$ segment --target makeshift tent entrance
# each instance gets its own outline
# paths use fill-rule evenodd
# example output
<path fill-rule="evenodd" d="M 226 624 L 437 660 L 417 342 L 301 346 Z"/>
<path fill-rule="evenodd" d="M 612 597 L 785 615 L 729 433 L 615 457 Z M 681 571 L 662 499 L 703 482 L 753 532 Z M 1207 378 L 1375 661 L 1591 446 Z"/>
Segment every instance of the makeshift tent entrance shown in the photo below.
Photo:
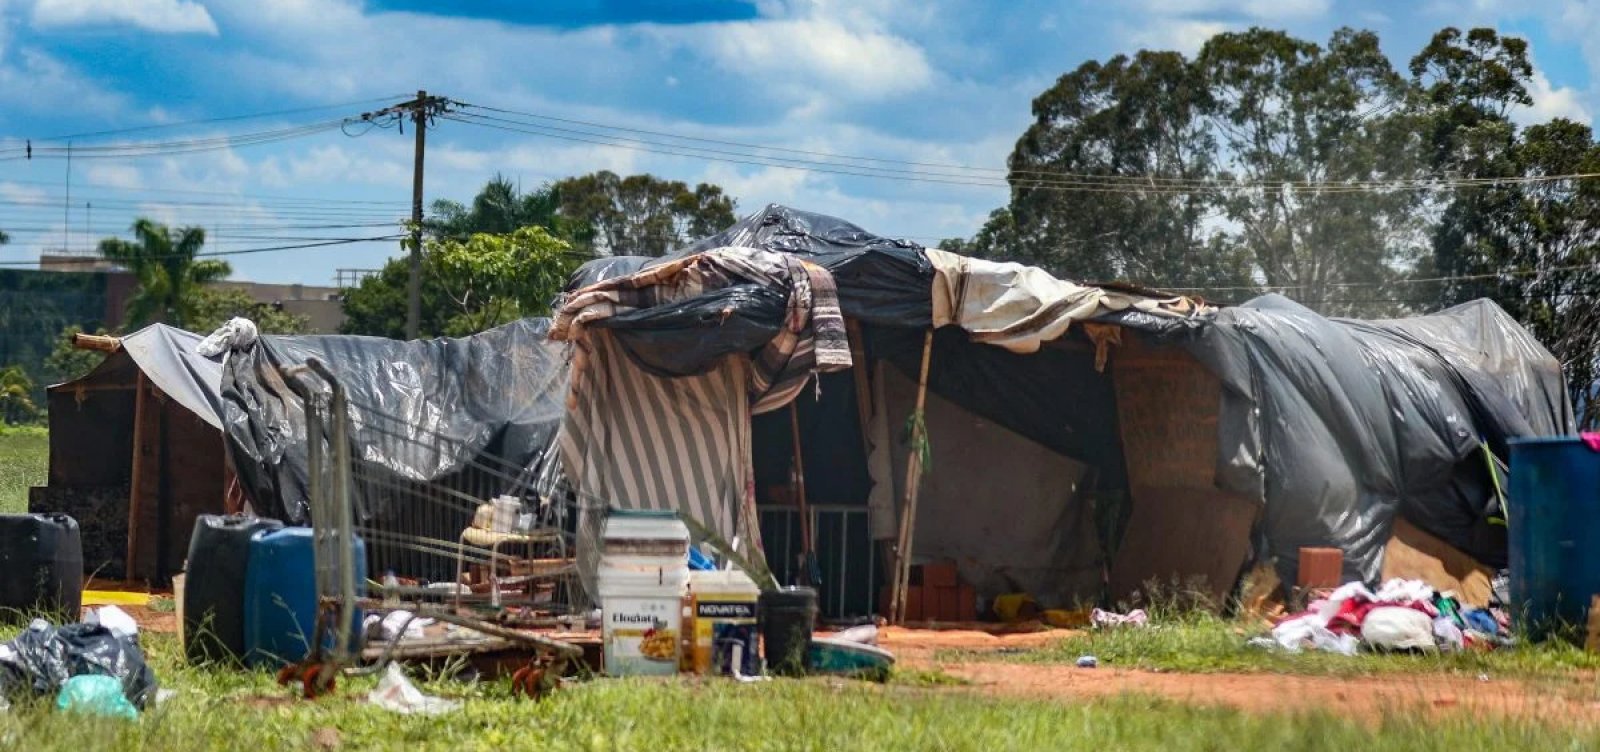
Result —
<path fill-rule="evenodd" d="M 83 337 L 108 353 L 105 360 L 83 377 L 48 388 L 50 445 L 48 485 L 31 489 L 29 511 L 67 513 L 79 521 L 83 543 L 85 571 L 103 577 L 164 581 L 182 567 L 196 515 L 224 512 L 231 473 L 225 461 L 217 389 L 221 364 L 194 353 L 200 337 L 159 323 L 119 339 Z"/>
<path fill-rule="evenodd" d="M 1274 556 L 1284 581 L 1294 581 L 1297 549 L 1332 544 L 1345 552 L 1346 578 L 1374 580 L 1398 515 L 1490 567 L 1505 560 L 1503 534 L 1488 523 L 1491 507 L 1481 447 L 1502 455 L 1508 437 L 1568 433 L 1574 425 L 1557 361 L 1492 302 L 1480 301 L 1426 317 L 1372 322 L 1326 319 L 1277 295 L 1219 309 L 1175 296 L 1118 287 L 1072 285 L 1032 268 L 969 259 L 879 237 L 837 219 L 771 206 L 732 228 L 664 259 L 611 258 L 591 263 L 576 274 L 552 335 L 579 344 L 572 403 L 577 414 L 610 416 L 616 433 L 649 435 L 651 448 L 701 468 L 719 483 L 692 504 L 712 504 L 717 533 L 737 536 L 753 554 L 753 523 L 760 504 L 768 563 L 782 576 L 789 568 L 794 532 L 811 533 L 814 550 L 822 513 L 866 507 L 866 527 L 880 541 L 898 527 L 907 394 L 915 385 L 924 332 L 935 326 L 928 390 L 937 397 L 922 418 L 931 430 L 913 557 L 952 557 L 983 595 L 1018 586 L 1060 601 L 1098 596 L 1099 581 L 1118 597 L 1148 578 L 1204 579 L 1215 595 L 1226 592 L 1252 556 Z M 642 413 L 631 402 L 585 389 L 583 371 L 604 371 L 611 379 L 740 379 L 737 373 L 785 331 L 797 333 L 795 312 L 808 309 L 803 291 L 782 281 L 735 274 L 684 278 L 706 256 L 776 264 L 761 254 L 789 255 L 828 271 L 838 292 L 838 308 L 860 326 L 850 345 L 864 378 L 826 378 L 796 393 L 810 505 L 768 491 L 794 452 L 775 422 L 783 411 L 755 415 L 748 443 L 736 424 L 731 440 L 705 442 L 698 415 L 735 416 L 760 399 L 735 388 L 689 390 Z M 597 485 L 585 478 L 619 472 L 639 479 L 657 472 L 565 428 L 564 459 L 580 494 L 592 491 L 620 506 L 652 504 L 693 515 L 691 497 L 710 486 L 654 488 L 647 499 Z M 841 554 L 821 557 L 825 604 L 828 584 L 856 601 L 881 577 L 885 562 L 877 553 L 841 543 Z M 1035 474 L 1008 469 L 1005 462 L 1036 451 Z M 866 435 L 858 463 L 842 448 Z M 856 426 L 847 421 L 849 404 L 867 404 Z M 819 469 L 844 478 L 823 492 Z M 777 520 L 798 517 L 809 523 L 778 529 Z M 837 537 L 860 539 L 846 523 Z"/>

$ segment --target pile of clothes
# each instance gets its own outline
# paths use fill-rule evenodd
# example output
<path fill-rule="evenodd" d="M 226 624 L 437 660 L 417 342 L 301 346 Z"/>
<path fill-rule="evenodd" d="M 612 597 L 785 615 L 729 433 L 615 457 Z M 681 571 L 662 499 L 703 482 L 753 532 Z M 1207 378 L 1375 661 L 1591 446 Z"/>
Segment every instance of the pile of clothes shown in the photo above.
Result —
<path fill-rule="evenodd" d="M 1353 656 L 1362 645 L 1383 650 L 1453 651 L 1470 649 L 1487 650 L 1512 644 L 1508 618 L 1502 609 L 1465 608 L 1451 592 L 1440 593 L 1421 581 L 1396 579 L 1386 582 L 1375 593 L 1360 582 L 1349 583 L 1312 602 L 1305 611 L 1282 619 L 1272 630 L 1271 637 L 1252 640 L 1251 644 L 1292 652 L 1313 649 Z"/>

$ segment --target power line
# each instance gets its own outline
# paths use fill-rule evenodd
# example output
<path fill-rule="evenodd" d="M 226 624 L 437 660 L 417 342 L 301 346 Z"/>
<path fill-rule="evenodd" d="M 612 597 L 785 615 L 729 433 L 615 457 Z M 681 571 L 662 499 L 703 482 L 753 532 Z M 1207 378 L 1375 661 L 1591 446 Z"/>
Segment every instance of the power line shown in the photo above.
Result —
<path fill-rule="evenodd" d="M 31 139 L 35 141 L 46 142 L 89 139 L 106 136 L 209 124 L 276 117 L 363 106 L 380 102 L 391 101 L 405 94 L 354 101 L 290 109 L 200 119 L 108 130 L 79 133 Z"/>
<path fill-rule="evenodd" d="M 344 239 L 307 243 L 198 253 L 193 254 L 193 258 L 219 257 L 284 251 L 343 245 L 354 243 L 392 241 L 405 237 L 401 235 L 387 235 L 366 238 Z M 108 260 L 96 256 L 79 259 L 62 259 L 55 263 L 89 265 L 103 263 Z M 12 267 L 27 266 L 35 266 L 40 262 L 36 261 L 8 261 L 0 262 L 0 266 Z M 187 254 L 159 254 L 143 257 L 149 260 L 160 260 L 169 258 L 192 257 Z"/>
<path fill-rule="evenodd" d="M 692 158 L 827 173 L 969 186 L 1053 189 L 1103 193 L 1184 195 L 1207 191 L 1228 192 L 1240 191 L 1294 189 L 1324 194 L 1446 190 L 1459 188 L 1573 181 L 1600 178 L 1600 173 L 1489 177 L 1434 176 L 1399 179 L 1327 181 L 1297 180 L 1218 180 L 1214 178 L 1185 178 L 1150 175 L 1107 175 L 1036 169 L 1000 169 L 891 159 L 767 146 L 745 142 L 698 137 L 463 103 L 466 108 L 512 114 L 553 122 L 738 148 L 734 151 L 616 135 L 464 112 L 450 118 L 462 122 L 552 138 Z M 866 162 L 953 171 L 935 172 L 775 156 L 760 152 L 780 152 L 838 160 Z"/>

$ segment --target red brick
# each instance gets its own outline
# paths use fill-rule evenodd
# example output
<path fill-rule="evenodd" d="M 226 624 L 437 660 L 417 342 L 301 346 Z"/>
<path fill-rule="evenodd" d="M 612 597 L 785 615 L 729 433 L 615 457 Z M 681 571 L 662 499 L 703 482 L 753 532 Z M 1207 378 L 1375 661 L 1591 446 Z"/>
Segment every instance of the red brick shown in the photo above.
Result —
<path fill-rule="evenodd" d="M 922 583 L 926 586 L 941 588 L 948 587 L 956 587 L 959 583 L 959 579 L 956 564 L 952 561 L 942 561 L 922 565 Z"/>

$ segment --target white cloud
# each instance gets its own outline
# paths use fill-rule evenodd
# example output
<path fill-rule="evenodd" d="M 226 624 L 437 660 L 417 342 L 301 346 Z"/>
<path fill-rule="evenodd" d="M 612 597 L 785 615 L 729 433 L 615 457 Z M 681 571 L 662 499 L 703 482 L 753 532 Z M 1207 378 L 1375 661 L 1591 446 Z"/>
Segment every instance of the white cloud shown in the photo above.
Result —
<path fill-rule="evenodd" d="M 934 71 L 919 46 L 905 39 L 884 32 L 855 30 L 827 19 L 718 23 L 709 28 L 710 55 L 725 69 L 769 81 L 786 81 L 806 87 L 826 87 L 832 93 L 847 93 L 860 96 L 900 94 L 916 91 L 932 83 Z"/>
<path fill-rule="evenodd" d="M 1533 101 L 1531 107 L 1519 108 L 1513 113 L 1513 119 L 1524 125 L 1544 122 L 1557 118 L 1563 118 L 1586 124 L 1590 123 L 1590 115 L 1580 101 L 1581 93 L 1571 87 L 1554 87 L 1543 71 L 1535 70 L 1527 90 Z"/>
<path fill-rule="evenodd" d="M 1333 0 L 1141 0 L 1135 5 L 1146 14 L 1168 18 L 1187 16 L 1242 16 L 1256 20 L 1278 21 L 1319 17 L 1328 14 Z"/>
<path fill-rule="evenodd" d="M 108 115 L 121 109 L 125 101 L 122 95 L 108 91 L 67 65 L 38 49 L 25 47 L 17 50 L 15 65 L 0 59 L 0 112 L 51 113 L 68 111 L 81 116 L 95 116 Z"/>
<path fill-rule="evenodd" d="M 1156 50 L 1174 50 L 1193 57 L 1211 37 L 1229 30 L 1229 25 L 1220 22 L 1189 20 L 1156 20 L 1136 28 L 1126 28 L 1123 35 L 1133 47 Z"/>
<path fill-rule="evenodd" d="M 140 170 L 132 165 L 98 162 L 90 165 L 85 171 L 86 183 L 91 186 L 118 189 L 136 190 L 145 187 Z"/>
<path fill-rule="evenodd" d="M 214 36 L 218 35 L 218 27 L 206 7 L 192 0 L 36 0 L 32 16 L 33 25 L 41 28 L 112 24 L 124 24 L 159 33 L 200 33 Z"/>

